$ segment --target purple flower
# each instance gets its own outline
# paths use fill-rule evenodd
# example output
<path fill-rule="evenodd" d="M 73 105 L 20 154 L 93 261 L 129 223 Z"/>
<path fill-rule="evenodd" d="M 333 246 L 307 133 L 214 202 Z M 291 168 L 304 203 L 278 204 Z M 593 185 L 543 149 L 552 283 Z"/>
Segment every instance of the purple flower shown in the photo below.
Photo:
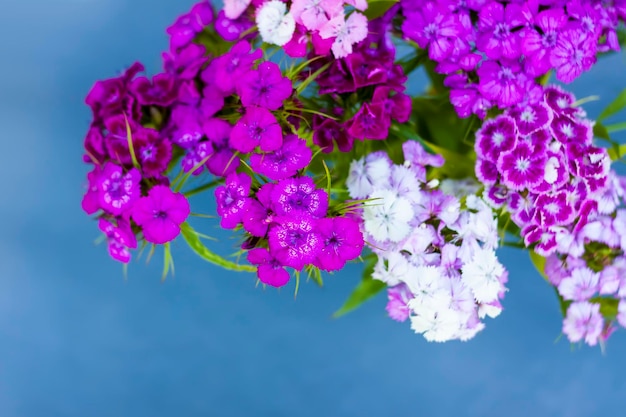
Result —
<path fill-rule="evenodd" d="M 238 40 L 242 34 L 254 26 L 254 22 L 250 20 L 246 14 L 243 14 L 236 19 L 230 19 L 226 17 L 222 9 L 218 14 L 215 24 L 215 30 L 223 39 L 230 42 Z"/>
<path fill-rule="evenodd" d="M 206 47 L 195 43 L 191 43 L 174 53 L 163 53 L 162 56 L 166 72 L 176 75 L 179 78 L 186 80 L 190 80 L 196 77 L 203 65 L 207 62 L 208 58 L 205 54 L 206 52 Z"/>
<path fill-rule="evenodd" d="M 345 217 L 321 218 L 317 223 L 316 230 L 320 235 L 322 243 L 319 253 L 314 264 L 319 268 L 326 271 L 336 271 L 342 269 L 347 261 L 357 258 L 361 254 L 364 244 L 363 236 L 359 228 L 359 224 L 355 220 Z"/>
<path fill-rule="evenodd" d="M 134 205 L 132 213 L 132 218 L 142 229 L 145 240 L 152 243 L 159 244 L 166 243 L 176 238 L 180 232 L 180 225 L 186 220 L 190 213 L 190 206 L 185 196 L 180 193 L 174 193 L 168 186 L 158 185 L 149 190 L 147 197 L 143 197 Z"/>
<path fill-rule="evenodd" d="M 208 141 L 210 157 L 206 163 L 207 168 L 212 174 L 225 177 L 236 170 L 239 166 L 240 162 L 240 158 L 236 156 L 234 150 L 230 147 L 229 142 L 232 127 L 227 121 L 215 118 L 206 120 L 203 124 L 202 128 L 209 141 Z"/>
<path fill-rule="evenodd" d="M 265 237 L 269 227 L 274 221 L 275 214 L 274 209 L 274 203 L 272 199 L 272 192 L 274 187 L 274 183 L 266 183 L 256 193 L 254 198 L 249 199 L 248 205 L 242 218 L 243 226 L 246 231 L 252 235 L 258 237 Z"/>
<path fill-rule="evenodd" d="M 196 108 L 190 106 L 178 105 L 172 111 L 170 122 L 172 124 L 170 138 L 172 142 L 183 148 L 190 148 L 195 146 L 201 139 L 203 135 L 202 129 L 199 123 L 199 116 Z"/>
<path fill-rule="evenodd" d="M 99 201 L 100 207 L 106 211 L 116 216 L 121 214 L 132 206 L 140 197 L 140 189 L 139 184 L 141 180 L 141 174 L 136 168 L 132 168 L 124 175 L 123 168 L 108 161 L 98 179 Z"/>
<path fill-rule="evenodd" d="M 386 86 L 379 86 L 375 89 L 372 101 L 372 103 L 382 103 L 386 114 L 400 123 L 406 123 L 409 119 L 412 108 L 412 102 L 410 96 L 399 92 L 397 92 L 390 87 Z"/>
<path fill-rule="evenodd" d="M 114 259 L 123 263 L 127 263 L 131 260 L 131 255 L 128 249 L 137 247 L 137 241 L 128 221 L 121 218 L 117 218 L 117 226 L 115 226 L 109 221 L 101 217 L 99 220 L 98 225 L 99 229 L 105 234 L 107 238 L 109 254 Z"/>
<path fill-rule="evenodd" d="M 586 32 L 579 30 L 566 30 L 560 35 L 557 44 L 550 57 L 550 63 L 556 70 L 557 80 L 567 83 L 571 82 L 579 76 L 585 71 L 589 70 L 596 61 L 596 51 L 597 41 Z"/>
<path fill-rule="evenodd" d="M 524 136 L 529 135 L 540 129 L 549 125 L 553 117 L 553 113 L 548 106 L 542 103 L 537 103 L 535 104 L 511 108 L 507 112 L 508 115 L 514 119 L 520 134 Z"/>
<path fill-rule="evenodd" d="M 278 65 L 272 62 L 264 62 L 259 65 L 257 70 L 253 70 L 246 73 L 244 79 L 239 81 L 237 85 L 242 104 L 246 107 L 253 106 L 257 106 L 265 108 L 269 110 L 276 110 L 280 108 L 285 100 L 291 95 L 293 90 L 291 82 L 287 77 L 283 77 Z"/>
<path fill-rule="evenodd" d="M 221 219 L 220 226 L 226 229 L 233 229 L 240 223 L 249 203 L 248 195 L 250 193 L 251 179 L 246 173 L 231 173 L 226 179 L 225 184 L 216 188 L 215 195 L 217 206 L 217 212 Z"/>
<path fill-rule="evenodd" d="M 475 113 L 479 118 L 484 119 L 488 109 L 492 107 L 492 103 L 482 95 L 474 83 L 463 88 L 455 88 L 450 90 L 450 103 L 454 106 L 457 113 L 461 118 L 465 118 Z"/>
<path fill-rule="evenodd" d="M 280 180 L 294 176 L 299 170 L 305 168 L 310 162 L 312 157 L 312 153 L 305 140 L 299 138 L 295 135 L 287 135 L 284 139 L 283 146 L 277 150 L 273 152 L 262 154 L 255 153 L 250 156 L 250 166 L 256 172 L 273 180 Z"/>
<path fill-rule="evenodd" d="M 106 118 L 126 113 L 128 117 L 134 120 L 139 120 L 140 112 L 139 106 L 135 99 L 128 92 L 128 87 L 131 80 L 140 72 L 144 71 L 144 67 L 140 62 L 135 62 L 132 66 L 127 69 L 122 76 L 110 79 L 97 81 L 88 94 L 85 100 L 86 104 L 90 106 L 92 110 L 94 118 L 94 123 L 99 124 Z"/>
<path fill-rule="evenodd" d="M 95 166 L 94 169 L 87 174 L 88 188 L 82 199 L 81 205 L 86 214 L 90 215 L 96 212 L 101 208 L 99 200 L 99 186 L 100 184 L 99 179 L 101 172 L 101 166 Z"/>
<path fill-rule="evenodd" d="M 382 140 L 387 138 L 391 121 L 389 116 L 385 112 L 385 106 L 381 103 L 369 103 L 365 102 L 349 123 L 348 133 L 355 138 L 362 139 L 375 139 Z"/>
<path fill-rule="evenodd" d="M 563 332 L 572 343 L 581 341 L 583 338 L 588 345 L 592 346 L 596 345 L 602 332 L 604 321 L 600 311 L 600 305 L 584 301 L 582 302 L 574 302 L 568 308 L 566 316 L 563 322 Z"/>
<path fill-rule="evenodd" d="M 247 258 L 251 264 L 258 265 L 257 270 L 257 275 L 260 281 L 268 285 L 275 287 L 280 287 L 286 285 L 290 278 L 289 274 L 281 263 L 265 248 L 255 248 L 248 251 Z"/>
<path fill-rule="evenodd" d="M 428 2 L 417 10 L 412 10 L 406 14 L 406 18 L 402 26 L 402 31 L 406 37 L 416 42 L 421 48 L 428 49 L 430 58 L 436 61 L 442 60 L 452 53 L 454 44 L 453 39 L 460 34 L 461 25 L 454 14 L 450 13 L 443 7 L 434 2 Z"/>
<path fill-rule="evenodd" d="M 502 181 L 508 187 L 514 190 L 522 190 L 537 184 L 543 179 L 545 163 L 545 154 L 534 153 L 530 145 L 524 142 L 520 142 L 510 151 L 503 153 L 498 159 L 497 166 L 502 175 Z"/>
<path fill-rule="evenodd" d="M 526 78 L 521 71 L 520 65 L 515 61 L 502 60 L 498 62 L 492 61 L 483 62 L 477 71 L 480 81 L 478 88 L 480 92 L 484 97 L 498 103 L 499 108 L 506 108 L 518 103 L 523 99 L 524 93 L 524 85 Z"/>
<path fill-rule="evenodd" d="M 573 94 L 564 90 L 560 86 L 552 85 L 544 88 L 544 99 L 546 104 L 558 115 L 564 115 L 573 118 L 578 116 L 583 117 L 584 115 L 582 108 L 573 106 L 576 100 Z"/>
<path fill-rule="evenodd" d="M 361 53 L 356 52 L 346 56 L 345 61 L 348 69 L 354 80 L 355 88 L 360 88 L 371 85 L 382 84 L 387 80 L 387 70 L 383 62 L 372 60 L 367 58 Z"/>
<path fill-rule="evenodd" d="M 130 86 L 130 89 L 140 104 L 145 105 L 170 106 L 176 100 L 178 92 L 176 85 L 176 80 L 174 76 L 167 73 L 161 73 L 154 76 L 151 82 L 147 77 L 139 77 L 134 80 Z"/>
<path fill-rule="evenodd" d="M 188 44 L 193 40 L 197 33 L 201 32 L 206 25 L 210 24 L 213 20 L 213 11 L 208 1 L 202 1 L 193 6 L 190 12 L 182 15 L 178 17 L 174 24 L 167 28 L 166 32 L 170 35 L 170 46 L 173 51 Z"/>
<path fill-rule="evenodd" d="M 188 172 L 196 167 L 196 168 L 191 174 L 195 176 L 203 172 L 204 165 L 199 165 L 203 160 L 207 159 L 208 163 L 208 157 L 211 151 L 209 142 L 204 141 L 197 144 L 193 147 L 186 150 L 185 156 L 183 158 L 181 162 L 182 167 L 184 172 Z"/>
<path fill-rule="evenodd" d="M 386 306 L 386 310 L 390 318 L 399 322 L 405 322 L 409 317 L 410 313 L 410 309 L 408 306 L 408 302 L 413 299 L 413 295 L 404 282 L 387 289 L 388 295 L 388 302 Z"/>
<path fill-rule="evenodd" d="M 562 143 L 565 144 L 571 142 L 587 145 L 591 143 L 593 135 L 591 125 L 581 120 L 575 120 L 565 116 L 555 116 L 550 126 L 554 137 Z"/>
<path fill-rule="evenodd" d="M 488 58 L 496 60 L 502 57 L 509 59 L 517 59 L 521 54 L 519 34 L 513 32 L 514 28 L 522 26 L 528 22 L 529 18 L 529 12 L 523 5 L 512 3 L 507 5 L 506 8 L 500 3 L 496 2 L 491 2 L 481 8 L 479 12 L 478 28 L 479 34 L 476 43 L 478 49 L 486 54 Z"/>
<path fill-rule="evenodd" d="M 167 168 L 172 156 L 172 147 L 170 141 L 161 138 L 156 130 L 152 129 L 144 128 L 137 133 L 133 138 L 134 150 L 137 159 L 141 167 L 142 175 L 149 177 L 154 177 L 163 173 Z"/>
<path fill-rule="evenodd" d="M 475 147 L 476 153 L 480 158 L 484 158 L 495 163 L 501 154 L 514 148 L 516 144 L 517 131 L 515 122 L 513 118 L 506 116 L 500 116 L 496 118 L 485 122 L 480 130 L 476 134 L 476 140 Z"/>
<path fill-rule="evenodd" d="M 303 215 L 291 215 L 287 218 L 282 218 L 279 223 L 272 225 L 269 232 L 269 248 L 270 252 L 282 265 L 291 267 L 297 270 L 301 270 L 305 265 L 313 263 L 318 255 L 323 244 L 322 238 L 316 230 L 316 220 L 310 217 Z"/>
<path fill-rule="evenodd" d="M 534 19 L 535 25 L 540 29 L 531 28 L 527 28 L 521 31 L 520 35 L 522 43 L 522 51 L 526 58 L 526 63 L 525 68 L 529 75 L 534 76 L 538 76 L 542 75 L 551 69 L 550 57 L 552 52 L 556 46 L 559 35 L 567 23 L 568 19 L 562 8 L 552 8 L 538 13 Z"/>
<path fill-rule="evenodd" d="M 283 138 L 281 128 L 273 114 L 267 109 L 260 107 L 248 107 L 245 114 L 239 120 L 231 131 L 229 144 L 234 149 L 240 152 L 245 153 L 252 152 L 258 145 L 262 151 L 269 152 L 277 150 L 282 146 Z"/>
<path fill-rule="evenodd" d="M 236 84 L 241 81 L 247 72 L 251 71 L 253 63 L 262 57 L 262 52 L 259 48 L 251 53 L 251 45 L 246 41 L 240 41 L 233 46 L 227 53 L 215 59 L 203 73 L 202 76 L 203 81 L 214 84 L 218 88 L 227 96 L 235 92 Z"/>
<path fill-rule="evenodd" d="M 277 214 L 282 215 L 290 216 L 294 214 L 300 214 L 320 218 L 325 217 L 328 206 L 328 196 L 324 190 L 316 189 L 314 181 L 309 177 L 294 178 L 281 180 L 275 186 L 272 192 L 272 199 L 274 202 Z"/>
<path fill-rule="evenodd" d="M 333 151 L 335 142 L 337 144 L 337 148 L 342 152 L 348 152 L 353 148 L 354 138 L 348 134 L 343 126 L 333 119 L 316 116 L 313 119 L 313 142 L 322 148 L 322 152 L 329 153 Z"/>
<path fill-rule="evenodd" d="M 593 271 L 585 266 L 584 268 L 577 268 L 571 271 L 571 275 L 561 280 L 558 286 L 558 290 L 565 300 L 584 301 L 589 299 L 598 291 L 600 274 Z"/>
<path fill-rule="evenodd" d="M 572 221 L 576 214 L 573 209 L 571 204 L 568 203 L 567 194 L 563 191 L 552 194 L 540 194 L 537 198 L 536 202 L 537 214 L 538 214 L 540 223 L 545 226 L 560 225 L 567 225 Z"/>
<path fill-rule="evenodd" d="M 86 153 L 83 157 L 83 162 L 90 162 L 96 164 L 103 164 L 108 155 L 103 136 L 99 127 L 91 126 L 84 140 L 84 146 Z"/>

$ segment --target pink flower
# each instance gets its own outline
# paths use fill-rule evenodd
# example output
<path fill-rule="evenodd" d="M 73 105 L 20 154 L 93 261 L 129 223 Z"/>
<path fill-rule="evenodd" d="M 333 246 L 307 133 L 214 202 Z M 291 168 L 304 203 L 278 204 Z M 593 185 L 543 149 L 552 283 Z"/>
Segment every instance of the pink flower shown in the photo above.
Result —
<path fill-rule="evenodd" d="M 340 14 L 334 17 L 321 27 L 319 31 L 320 35 L 323 39 L 336 38 L 331 48 L 336 58 L 342 58 L 347 56 L 352 53 L 352 45 L 357 43 L 366 38 L 368 28 L 367 23 L 367 19 L 362 13 L 354 12 L 345 20 L 344 15 Z"/>
<path fill-rule="evenodd" d="M 146 241 L 157 244 L 162 244 L 170 241 L 177 237 L 180 232 L 180 226 L 186 219 L 190 212 L 189 204 L 185 196 L 179 193 L 172 192 L 169 187 L 162 185 L 157 185 L 151 189 L 146 197 L 142 197 L 133 207 L 132 216 L 133 220 L 142 228 Z"/>

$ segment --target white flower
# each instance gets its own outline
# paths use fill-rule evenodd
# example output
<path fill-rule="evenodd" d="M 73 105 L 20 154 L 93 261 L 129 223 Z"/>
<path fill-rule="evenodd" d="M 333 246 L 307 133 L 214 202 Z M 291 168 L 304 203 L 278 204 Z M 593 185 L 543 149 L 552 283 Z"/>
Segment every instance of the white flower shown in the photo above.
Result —
<path fill-rule="evenodd" d="M 415 268 L 413 273 L 406 276 L 403 280 L 415 297 L 409 302 L 409 306 L 415 314 L 425 314 L 432 310 L 436 311 L 449 310 L 452 300 L 450 291 L 444 287 L 444 282 L 449 279 L 443 275 L 441 268 L 430 266 L 421 266 Z"/>
<path fill-rule="evenodd" d="M 414 172 L 405 166 L 399 165 L 394 165 L 391 171 L 390 188 L 396 191 L 398 196 L 406 198 L 415 204 L 419 204 L 422 199 L 422 192 L 420 189 L 420 184 Z"/>
<path fill-rule="evenodd" d="M 493 249 L 478 249 L 475 253 L 471 262 L 462 266 L 462 280 L 472 291 L 477 301 L 481 303 L 488 303 L 497 300 L 499 292 L 503 290 L 503 286 L 500 280 L 505 272 L 504 268 L 499 262 Z"/>
<path fill-rule="evenodd" d="M 427 314 L 413 315 L 410 317 L 411 321 L 411 328 L 417 333 L 423 333 L 424 338 L 429 341 L 439 342 L 443 342 L 454 339 L 462 325 L 459 314 L 451 310 L 444 310 L 436 312 L 433 311 Z"/>
<path fill-rule="evenodd" d="M 499 302 L 495 303 L 484 303 L 479 305 L 478 310 L 478 314 L 481 319 L 487 316 L 491 318 L 496 318 L 502 311 L 502 307 Z"/>
<path fill-rule="evenodd" d="M 372 275 L 372 278 L 385 282 L 389 286 L 393 286 L 397 285 L 406 278 L 406 277 L 415 273 L 415 267 L 409 264 L 408 260 L 403 255 L 398 252 L 390 252 L 386 258 L 379 256 L 378 261 L 374 268 Z"/>
<path fill-rule="evenodd" d="M 392 190 L 376 190 L 369 197 L 375 199 L 367 204 L 363 210 L 364 228 L 375 240 L 383 242 L 387 240 L 394 242 L 399 242 L 408 235 L 411 229 L 408 224 L 413 217 L 414 213 L 410 202 L 406 198 L 398 197 Z"/>
<path fill-rule="evenodd" d="M 240 17 L 250 4 L 252 0 L 224 0 L 224 13 L 227 18 L 234 20 Z"/>
<path fill-rule="evenodd" d="M 264 42 L 281 46 L 290 41 L 295 30 L 295 21 L 292 15 L 288 13 L 286 4 L 279 0 L 272 0 L 261 5 L 257 10 L 256 21 L 259 32 Z"/>
<path fill-rule="evenodd" d="M 391 174 L 391 164 L 388 158 L 381 154 L 375 153 L 368 155 L 367 159 L 363 158 L 351 162 L 349 175 L 346 184 L 351 198 L 358 199 L 367 198 L 375 188 L 388 188 Z"/>

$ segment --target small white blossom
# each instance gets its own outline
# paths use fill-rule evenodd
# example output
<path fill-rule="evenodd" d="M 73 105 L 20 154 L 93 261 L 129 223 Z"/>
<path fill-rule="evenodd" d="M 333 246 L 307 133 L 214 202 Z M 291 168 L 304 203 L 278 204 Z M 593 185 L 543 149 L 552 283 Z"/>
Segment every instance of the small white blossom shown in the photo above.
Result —
<path fill-rule="evenodd" d="M 500 280 L 505 272 L 504 268 L 499 262 L 493 249 L 480 249 L 475 253 L 472 261 L 462 267 L 462 280 L 472 291 L 477 301 L 482 303 L 486 303 L 494 301 L 498 299 L 498 293 L 503 290 L 503 286 Z"/>
<path fill-rule="evenodd" d="M 259 32 L 264 42 L 281 46 L 290 41 L 295 30 L 295 21 L 292 15 L 288 13 L 286 4 L 279 0 L 272 0 L 261 5 L 257 10 L 256 21 Z"/>
<path fill-rule="evenodd" d="M 392 190 L 378 190 L 373 192 L 369 197 L 375 200 L 369 202 L 363 209 L 364 229 L 376 240 L 382 242 L 389 240 L 393 242 L 399 242 L 409 234 L 411 229 L 408 225 L 414 214 L 411 204 L 406 198 L 398 197 Z"/>

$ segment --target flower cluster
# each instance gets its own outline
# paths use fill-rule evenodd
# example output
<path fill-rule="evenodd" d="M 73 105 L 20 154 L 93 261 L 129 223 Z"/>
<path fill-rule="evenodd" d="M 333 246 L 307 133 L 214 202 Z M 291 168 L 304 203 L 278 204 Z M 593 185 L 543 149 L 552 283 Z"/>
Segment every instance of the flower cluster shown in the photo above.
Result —
<path fill-rule="evenodd" d="M 543 100 L 537 103 L 510 109 L 493 119 L 487 120 L 476 134 L 475 150 L 477 155 L 476 175 L 485 186 L 485 198 L 496 208 L 505 207 L 518 227 L 526 245 L 534 244 L 534 250 L 545 257 L 557 250 L 558 244 L 570 234 L 584 226 L 589 216 L 597 210 L 599 197 L 603 196 L 607 184 L 610 161 L 606 150 L 592 145 L 592 123 L 583 118 L 584 114 L 580 108 L 574 106 L 574 96 L 556 87 L 548 87 L 543 90 Z"/>
<path fill-rule="evenodd" d="M 426 182 L 426 166 L 442 166 L 442 157 L 428 154 L 417 141 L 407 141 L 403 145 L 405 163 L 397 166 L 382 152 L 370 154 L 365 158 L 353 162 L 347 184 L 350 194 L 354 198 L 366 198 L 371 201 L 363 209 L 362 215 L 365 237 L 378 259 L 372 276 L 388 284 L 389 303 L 387 309 L 391 318 L 402 322 L 410 317 L 412 329 L 430 341 L 469 340 L 485 326 L 480 320 L 486 316 L 496 317 L 502 309 L 500 301 L 504 294 L 508 274 L 495 255 L 498 244 L 497 221 L 490 207 L 482 200 L 471 194 L 460 199 L 456 196 L 445 194 L 432 183 Z"/>
<path fill-rule="evenodd" d="M 450 100 L 462 118 L 474 113 L 483 118 L 490 107 L 497 106 L 502 109 L 536 99 L 537 78 L 554 69 L 560 82 L 571 82 L 595 63 L 597 53 L 620 49 L 616 30 L 620 21 L 626 20 L 626 3 L 622 0 L 609 1 L 579 0 L 564 2 L 559 0 L 551 1 L 459 1 L 401 0 L 403 19 L 402 27 L 403 35 L 427 50 L 430 58 L 437 63 L 436 71 L 447 75 L 446 84 L 450 89 Z"/>

